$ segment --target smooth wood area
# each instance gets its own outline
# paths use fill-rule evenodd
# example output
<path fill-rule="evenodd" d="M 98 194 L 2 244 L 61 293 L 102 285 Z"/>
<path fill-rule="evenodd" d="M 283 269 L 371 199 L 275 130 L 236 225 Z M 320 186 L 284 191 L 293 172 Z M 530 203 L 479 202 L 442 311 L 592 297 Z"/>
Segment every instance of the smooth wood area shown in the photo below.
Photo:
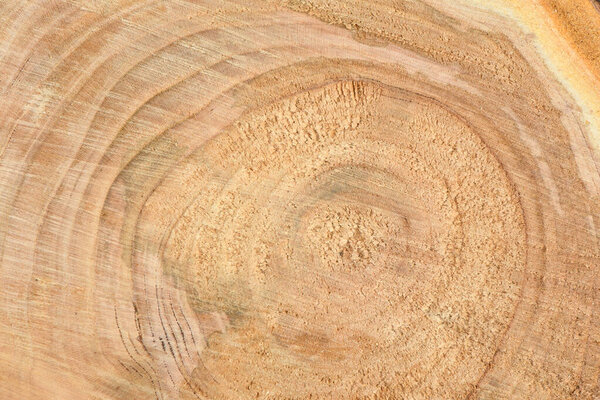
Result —
<path fill-rule="evenodd" d="M 600 399 L 600 5 L 594 0 L 320 0 L 26 1 L 0 0 L 0 400 L 130 399 L 271 400 L 344 399 Z"/>

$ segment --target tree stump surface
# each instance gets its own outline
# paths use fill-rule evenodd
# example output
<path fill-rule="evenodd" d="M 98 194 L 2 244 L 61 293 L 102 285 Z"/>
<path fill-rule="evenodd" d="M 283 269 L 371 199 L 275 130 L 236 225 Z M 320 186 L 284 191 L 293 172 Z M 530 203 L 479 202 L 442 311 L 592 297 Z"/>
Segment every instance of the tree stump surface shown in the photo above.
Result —
<path fill-rule="evenodd" d="M 600 3 L 589 0 L 419 0 L 331 0 L 23 1 L 3 0 L 0 11 L 0 399 L 224 399 L 600 399 Z"/>

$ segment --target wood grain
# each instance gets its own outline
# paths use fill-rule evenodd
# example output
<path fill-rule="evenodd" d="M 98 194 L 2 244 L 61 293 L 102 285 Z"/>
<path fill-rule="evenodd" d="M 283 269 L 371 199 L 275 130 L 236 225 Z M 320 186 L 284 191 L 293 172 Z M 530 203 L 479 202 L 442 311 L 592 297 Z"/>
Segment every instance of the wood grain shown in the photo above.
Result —
<path fill-rule="evenodd" d="M 3 0 L 0 9 L 0 399 L 600 399 L 600 58 L 600 12 L 594 1 L 434 0 L 130 1 Z"/>

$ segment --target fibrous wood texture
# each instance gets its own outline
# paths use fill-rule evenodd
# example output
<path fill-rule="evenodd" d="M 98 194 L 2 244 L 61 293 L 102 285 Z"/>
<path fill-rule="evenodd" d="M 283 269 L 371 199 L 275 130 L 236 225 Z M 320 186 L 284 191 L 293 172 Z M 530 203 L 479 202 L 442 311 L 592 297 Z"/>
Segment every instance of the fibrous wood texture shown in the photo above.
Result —
<path fill-rule="evenodd" d="M 0 11 L 0 399 L 600 399 L 600 6 L 591 0 L 517 0 L 192 1 L 1 1 Z"/>

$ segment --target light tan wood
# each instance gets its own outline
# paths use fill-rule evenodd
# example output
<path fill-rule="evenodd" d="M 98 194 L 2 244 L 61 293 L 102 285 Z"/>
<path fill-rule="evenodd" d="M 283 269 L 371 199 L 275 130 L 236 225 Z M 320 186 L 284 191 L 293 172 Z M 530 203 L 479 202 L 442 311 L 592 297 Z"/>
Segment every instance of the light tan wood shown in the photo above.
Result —
<path fill-rule="evenodd" d="M 600 11 L 591 0 L 335 1 L 1 1 L 0 8 L 0 399 L 600 399 L 600 95 L 598 54 Z"/>

